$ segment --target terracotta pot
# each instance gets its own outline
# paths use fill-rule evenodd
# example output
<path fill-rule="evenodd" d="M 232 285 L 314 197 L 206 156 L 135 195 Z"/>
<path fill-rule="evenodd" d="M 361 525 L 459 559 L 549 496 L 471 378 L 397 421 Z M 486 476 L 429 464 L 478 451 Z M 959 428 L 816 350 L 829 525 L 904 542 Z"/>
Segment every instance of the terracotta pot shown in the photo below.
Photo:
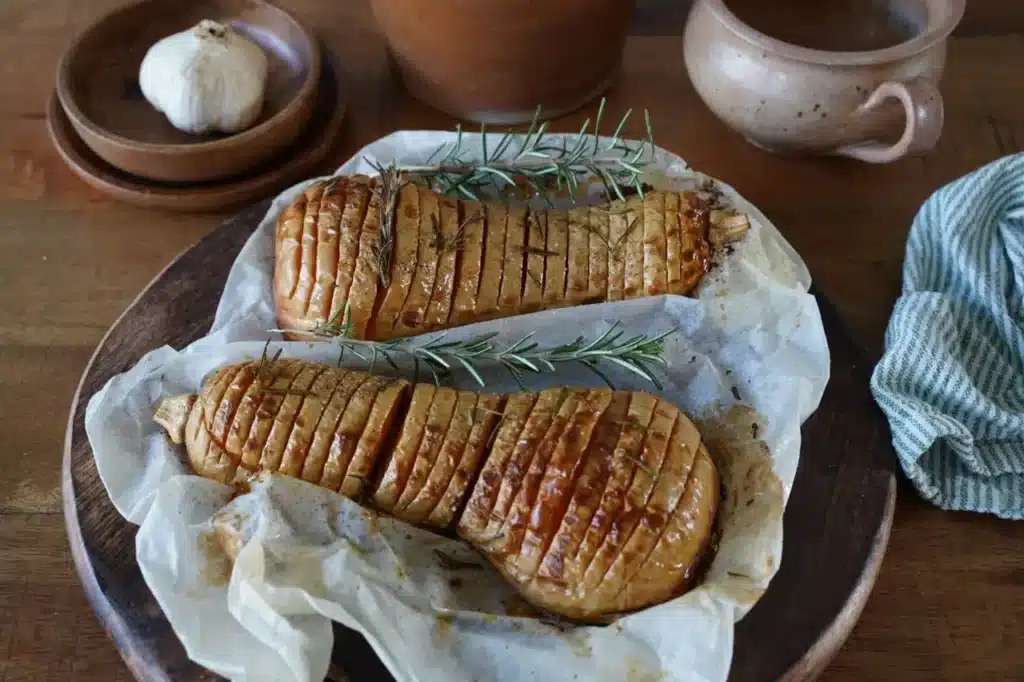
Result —
<path fill-rule="evenodd" d="M 531 120 L 539 103 L 547 118 L 580 108 L 607 90 L 618 72 L 635 0 L 431 0 L 372 0 L 373 11 L 409 91 L 423 102 L 457 117 L 478 122 L 512 124 Z"/>

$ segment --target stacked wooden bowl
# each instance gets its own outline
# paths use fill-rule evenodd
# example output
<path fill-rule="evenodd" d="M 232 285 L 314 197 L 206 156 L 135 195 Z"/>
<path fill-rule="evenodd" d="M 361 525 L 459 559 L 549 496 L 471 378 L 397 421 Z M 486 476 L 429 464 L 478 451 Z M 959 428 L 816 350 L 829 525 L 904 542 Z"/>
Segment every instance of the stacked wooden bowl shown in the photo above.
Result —
<path fill-rule="evenodd" d="M 48 108 L 49 131 L 56 148 L 72 170 L 93 187 L 120 200 L 150 207 L 187 211 L 221 210 L 259 199 L 308 176 L 326 156 L 340 128 L 345 108 L 337 71 L 322 53 L 316 37 L 287 12 L 263 0 L 200 0 L 182 3 L 171 0 L 145 0 L 116 10 L 96 22 L 73 42 L 59 63 L 56 87 Z M 187 29 L 205 18 L 228 24 L 263 48 L 269 63 L 265 102 L 258 121 L 240 133 L 197 135 L 179 131 L 143 97 L 138 81 L 139 66 L 149 47 L 165 36 Z"/>

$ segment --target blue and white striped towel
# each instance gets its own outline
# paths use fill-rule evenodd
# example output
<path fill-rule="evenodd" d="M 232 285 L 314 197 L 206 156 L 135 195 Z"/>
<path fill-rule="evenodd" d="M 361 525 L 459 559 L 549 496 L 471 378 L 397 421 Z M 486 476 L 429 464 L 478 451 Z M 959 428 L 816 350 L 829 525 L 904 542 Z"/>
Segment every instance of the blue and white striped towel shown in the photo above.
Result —
<path fill-rule="evenodd" d="M 902 295 L 896 303 L 885 338 L 886 350 L 873 375 L 871 385 L 875 399 L 889 418 L 895 448 L 906 474 L 924 497 L 942 508 L 992 513 L 1005 518 L 1024 519 L 1024 205 L 1024 153 L 998 160 L 939 190 L 923 205 L 910 230 L 904 266 Z"/>

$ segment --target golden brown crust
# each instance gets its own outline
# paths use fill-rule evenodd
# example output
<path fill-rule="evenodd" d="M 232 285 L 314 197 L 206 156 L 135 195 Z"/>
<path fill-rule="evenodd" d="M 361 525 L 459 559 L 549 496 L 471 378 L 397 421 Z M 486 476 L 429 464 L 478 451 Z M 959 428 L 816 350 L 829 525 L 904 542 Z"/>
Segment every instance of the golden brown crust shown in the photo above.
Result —
<path fill-rule="evenodd" d="M 300 266 L 301 242 L 302 228 L 306 210 L 310 197 L 311 187 L 299 195 L 294 202 L 284 209 L 275 226 L 274 294 L 275 298 L 275 305 L 279 315 L 294 318 L 300 317 L 297 311 L 292 309 L 291 300 L 297 286 Z"/>
<path fill-rule="evenodd" d="M 435 283 L 439 262 L 443 247 L 443 240 L 439 240 L 436 235 L 441 233 L 441 221 L 438 195 L 428 191 L 420 191 L 420 206 L 417 265 L 407 296 L 396 321 L 392 335 L 397 336 L 409 336 L 422 332 Z"/>
<path fill-rule="evenodd" d="M 622 554 L 628 541 L 641 518 L 658 480 L 663 466 L 666 447 L 665 428 L 670 429 L 676 415 L 664 409 L 664 403 L 658 403 L 653 410 L 651 421 L 644 430 L 640 452 L 635 457 L 639 468 L 634 472 L 631 484 L 626 491 L 621 509 L 614 517 L 605 537 L 586 570 L 581 583 L 583 592 L 592 592 L 600 586 L 614 561 Z"/>
<path fill-rule="evenodd" d="M 317 227 L 319 219 L 323 191 L 326 187 L 325 183 L 320 182 L 312 186 L 307 192 L 308 199 L 305 213 L 302 220 L 301 231 L 299 239 L 299 263 L 297 284 L 291 299 L 296 312 L 304 316 L 308 310 L 308 306 L 313 287 L 315 275 Z"/>
<path fill-rule="evenodd" d="M 351 289 L 347 301 L 342 301 L 335 296 L 332 306 L 332 319 L 347 303 L 349 307 L 349 319 L 352 325 L 352 333 L 355 338 L 366 338 L 374 311 L 379 285 L 377 262 L 374 253 L 378 240 L 380 228 L 379 200 L 375 197 L 371 184 L 368 206 L 359 233 L 359 243 Z"/>
<path fill-rule="evenodd" d="M 302 465 L 300 477 L 309 482 L 319 484 L 322 480 L 332 440 L 348 404 L 356 390 L 364 383 L 370 379 L 361 373 L 342 370 L 338 370 L 331 375 L 337 377 L 330 395 L 327 397 L 324 411 L 314 433 L 308 452 Z"/>
<path fill-rule="evenodd" d="M 591 233 L 589 239 L 589 272 L 587 302 L 600 302 L 608 300 L 608 264 L 608 250 L 610 234 L 610 217 L 606 207 L 594 207 L 590 209 Z"/>
<path fill-rule="evenodd" d="M 569 236 L 568 217 L 567 212 L 554 210 L 547 213 L 547 250 L 550 254 L 546 256 L 545 271 L 545 276 L 543 300 L 545 308 L 556 308 L 566 306 L 566 286 Z"/>
<path fill-rule="evenodd" d="M 516 557 L 508 562 L 514 564 L 516 573 L 532 581 L 562 521 L 587 458 L 586 454 L 599 419 L 611 402 L 613 392 L 609 389 L 595 389 L 581 394 L 576 408 L 559 437 L 548 462 L 535 461 L 537 471 L 540 475 L 536 488 L 527 495 L 529 510 L 525 517 L 525 533 Z"/>
<path fill-rule="evenodd" d="M 644 200 L 637 196 L 627 198 L 626 207 L 627 207 L 625 232 L 619 236 L 619 240 L 616 245 L 617 256 L 623 259 L 624 264 L 623 298 L 627 300 L 643 296 L 644 268 L 643 247 L 644 229 Z"/>
<path fill-rule="evenodd" d="M 342 494 L 353 499 L 361 499 L 370 484 L 371 475 L 390 435 L 398 428 L 395 424 L 405 404 L 405 399 L 409 386 L 407 381 L 378 377 L 371 379 L 377 392 L 368 415 L 362 423 L 362 433 L 357 443 L 339 489 Z"/>
<path fill-rule="evenodd" d="M 446 328 L 454 297 L 459 252 L 466 249 L 465 235 L 459 236 L 460 218 L 460 203 L 448 197 L 440 198 L 439 215 L 441 236 L 440 253 L 434 285 L 423 326 L 423 330 Z"/>
<path fill-rule="evenodd" d="M 208 415 L 206 415 L 203 401 L 198 400 L 193 403 L 186 426 L 186 443 L 190 461 L 195 471 L 205 477 L 224 483 L 231 483 L 234 479 L 238 467 L 236 461 L 226 453 L 212 437 L 206 424 Z"/>
<path fill-rule="evenodd" d="M 635 513 L 636 521 L 622 526 L 632 525 L 620 547 L 612 547 L 614 559 L 600 581 L 592 597 L 598 601 L 611 600 L 622 591 L 628 577 L 635 573 L 655 544 L 663 531 L 669 516 L 682 496 L 691 470 L 695 449 L 668 449 L 669 438 L 677 422 L 678 412 L 674 407 L 660 401 L 646 438 L 644 460 L 653 469 L 652 461 L 659 461 L 656 478 L 647 482 L 647 495 L 641 504 L 631 508 L 628 497 L 624 517 Z"/>
<path fill-rule="evenodd" d="M 424 428 L 424 433 L 414 457 L 412 470 L 394 508 L 390 512 L 402 519 L 402 512 L 421 491 L 438 457 L 452 421 L 458 397 L 458 391 L 447 387 L 440 387 L 436 391 L 428 413 Z"/>
<path fill-rule="evenodd" d="M 638 568 L 622 582 L 615 597 L 615 610 L 621 612 L 660 602 L 681 595 L 692 585 L 712 539 L 714 522 L 720 499 L 720 485 L 717 472 L 706 449 L 701 445 L 695 457 L 685 490 L 651 549 Z"/>
<path fill-rule="evenodd" d="M 670 293 L 682 295 L 690 293 L 699 283 L 710 266 L 710 246 L 708 242 L 709 214 L 705 206 L 693 195 L 679 194 L 680 241 L 680 266 L 681 270 L 676 290 Z"/>
<path fill-rule="evenodd" d="M 568 260 L 567 277 L 565 298 L 568 305 L 577 305 L 583 303 L 587 296 L 589 277 L 589 208 L 572 208 L 568 214 Z"/>
<path fill-rule="evenodd" d="M 332 434 L 328 454 L 319 483 L 320 486 L 338 491 L 344 482 L 357 446 L 364 432 L 366 423 L 380 387 L 380 383 L 371 377 L 361 383 L 347 403 L 337 426 Z"/>
<path fill-rule="evenodd" d="M 323 188 L 314 222 L 311 228 L 314 239 L 313 248 L 314 252 L 311 264 L 313 271 L 313 283 L 306 310 L 306 316 L 314 320 L 325 320 L 329 315 L 331 303 L 335 295 L 336 281 L 349 260 L 345 251 L 340 246 L 342 236 L 340 228 L 346 201 L 345 191 L 349 183 L 346 178 L 335 183 L 326 183 Z"/>
<path fill-rule="evenodd" d="M 526 248 L 527 253 L 524 273 L 524 286 L 520 309 L 521 312 L 533 312 L 542 308 L 543 302 L 546 250 L 546 218 L 543 213 L 531 211 L 525 217 Z"/>
<path fill-rule="evenodd" d="M 341 382 L 340 373 L 333 368 L 325 368 L 309 387 L 309 395 L 303 397 L 284 448 L 278 471 L 292 477 L 301 478 L 304 464 L 310 451 L 314 435 L 329 399 Z"/>
<path fill-rule="evenodd" d="M 485 221 L 485 210 L 483 205 L 475 202 L 461 202 L 463 246 L 459 252 L 453 305 L 449 317 L 449 326 L 467 324 L 472 320 L 479 288 L 486 230 Z"/>
<path fill-rule="evenodd" d="M 587 527 L 574 558 L 575 569 L 566 571 L 565 580 L 582 581 L 587 571 L 615 521 L 619 519 L 623 509 L 626 493 L 637 475 L 643 476 L 644 472 L 638 465 L 645 434 L 652 418 L 656 399 L 645 393 L 632 393 L 626 415 L 611 456 L 611 475 L 594 512 L 591 524 Z"/>
<path fill-rule="evenodd" d="M 505 251 L 502 278 L 499 296 L 498 313 L 501 318 L 517 314 L 520 310 L 524 285 L 524 265 L 526 258 L 526 209 L 521 207 L 509 207 L 505 235 Z"/>
<path fill-rule="evenodd" d="M 265 471 L 277 472 L 284 456 L 285 449 L 294 427 L 296 416 L 306 400 L 309 390 L 313 383 L 327 367 L 310 363 L 303 367 L 292 383 L 288 393 L 281 402 L 260 458 L 259 466 Z"/>
<path fill-rule="evenodd" d="M 681 264 L 681 255 L 680 193 L 669 193 L 665 195 L 664 218 L 666 245 L 666 285 L 669 293 L 677 293 L 681 288 L 682 269 Z"/>
<path fill-rule="evenodd" d="M 643 275 L 644 289 L 641 295 L 655 296 L 667 293 L 667 274 L 666 265 L 667 247 L 664 222 L 665 206 L 665 194 L 658 192 L 647 192 L 643 202 L 644 217 L 643 224 Z"/>
<path fill-rule="evenodd" d="M 252 367 L 254 380 L 250 383 L 248 388 L 241 397 L 229 430 L 225 445 L 227 451 L 239 454 L 239 461 L 251 429 L 255 415 L 263 394 L 263 385 L 255 379 L 256 366 Z"/>
<path fill-rule="evenodd" d="M 294 379 L 303 368 L 304 363 L 292 361 L 275 362 L 271 372 L 272 378 L 266 382 L 270 390 L 261 392 L 260 401 L 256 409 L 249 435 L 245 438 L 242 454 L 242 466 L 251 471 L 255 471 L 259 466 L 266 441 L 275 422 L 274 420 L 285 398 L 285 391 L 289 390 Z"/>
<path fill-rule="evenodd" d="M 458 521 L 458 532 L 461 537 L 479 543 L 487 539 L 495 503 L 502 487 L 506 485 L 506 470 L 520 437 L 538 397 L 536 393 L 524 393 L 511 396 L 503 409 L 493 442 L 485 459 L 462 516 Z"/>
<path fill-rule="evenodd" d="M 471 486 L 476 479 L 476 474 L 482 467 L 490 437 L 497 425 L 505 406 L 505 397 L 496 395 L 481 394 L 476 405 L 472 424 L 465 448 L 458 463 L 443 490 L 443 495 L 429 514 L 426 522 L 433 527 L 447 529 L 455 523 L 458 512 L 463 508 Z"/>
<path fill-rule="evenodd" d="M 416 184 L 407 184 L 400 190 L 395 212 L 395 221 L 389 285 L 383 292 L 383 298 L 375 318 L 371 323 L 371 338 L 384 340 L 392 337 L 394 328 L 409 292 L 418 265 L 419 231 L 421 208 L 420 196 L 421 190 Z"/>
<path fill-rule="evenodd" d="M 353 195 L 346 190 L 353 186 L 365 185 L 366 179 L 361 175 L 312 183 L 280 216 L 275 227 L 274 298 L 279 325 L 285 329 L 307 330 L 328 318 L 332 310 L 342 306 L 346 293 L 336 297 L 339 273 L 353 264 L 354 256 L 342 247 L 342 242 L 353 238 L 342 218 Z M 342 278 L 346 292 L 348 288 L 347 279 L 352 276 L 349 270 Z M 357 240 L 359 226 L 355 225 Z"/>
<path fill-rule="evenodd" d="M 594 516 L 613 471 L 617 468 L 624 469 L 629 462 L 615 457 L 615 449 L 627 417 L 631 394 L 626 391 L 615 391 L 607 408 L 598 421 L 582 472 L 572 492 L 571 500 L 534 580 L 559 583 L 577 567 L 574 561 L 578 548 Z"/>
<path fill-rule="evenodd" d="M 430 411 L 437 389 L 432 384 L 418 384 L 414 388 L 406 417 L 403 422 L 395 448 L 387 460 L 386 467 L 373 495 L 372 501 L 376 508 L 389 512 L 395 508 L 413 470 L 420 445 L 423 440 Z"/>
<path fill-rule="evenodd" d="M 204 402 L 204 421 L 213 439 L 219 443 L 224 443 L 232 420 L 246 388 L 254 377 L 254 371 L 250 365 L 236 366 L 233 372 L 224 372 L 215 383 L 215 388 Z"/>
<path fill-rule="evenodd" d="M 432 463 L 422 459 L 417 460 L 418 473 L 415 469 L 412 476 L 422 478 L 422 484 L 414 494 L 411 490 L 412 486 L 408 486 L 405 493 L 406 501 L 400 500 L 399 506 L 394 513 L 396 517 L 415 523 L 422 523 L 441 500 L 445 492 L 452 474 L 461 462 L 475 417 L 475 411 L 478 395 L 471 391 L 458 391 L 450 419 L 441 444 Z"/>
<path fill-rule="evenodd" d="M 491 319 L 497 315 L 500 290 L 505 260 L 505 235 L 508 213 L 507 208 L 500 204 L 486 204 L 485 231 L 485 241 L 483 250 L 480 283 L 474 308 L 472 321 Z"/>
<path fill-rule="evenodd" d="M 218 370 L 204 381 L 205 385 L 209 386 L 209 389 L 200 394 L 198 400 L 203 403 L 202 413 L 204 417 L 204 422 L 209 430 L 213 427 L 214 416 L 220 407 L 222 398 L 227 389 L 230 382 L 242 368 L 238 366 L 229 366 Z"/>
<path fill-rule="evenodd" d="M 484 533 L 487 539 L 480 544 L 495 555 L 508 555 L 515 551 L 521 541 L 523 526 L 522 518 L 528 503 L 528 486 L 538 481 L 543 472 L 542 468 L 556 444 L 557 435 L 564 426 L 578 399 L 577 393 L 560 387 L 541 391 L 519 435 L 512 445 Z"/>
<path fill-rule="evenodd" d="M 616 200 L 609 205 L 608 290 L 608 301 L 618 301 L 624 299 L 625 273 L 625 253 L 624 238 L 630 223 L 626 202 L 622 200 Z"/>

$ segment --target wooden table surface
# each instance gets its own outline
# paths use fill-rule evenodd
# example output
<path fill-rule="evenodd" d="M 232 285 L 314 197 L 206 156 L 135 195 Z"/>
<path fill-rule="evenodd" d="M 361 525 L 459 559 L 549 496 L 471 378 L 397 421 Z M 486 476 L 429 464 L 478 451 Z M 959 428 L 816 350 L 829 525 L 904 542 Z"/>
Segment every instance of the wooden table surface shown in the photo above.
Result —
<path fill-rule="evenodd" d="M 66 169 L 48 142 L 44 113 L 59 56 L 73 36 L 119 0 L 4 0 L 0 5 L 0 303 L 0 499 L 0 682 L 126 680 L 131 676 L 91 612 L 71 565 L 62 518 L 58 476 L 68 404 L 81 371 L 108 325 L 166 263 L 224 219 L 225 215 L 177 216 L 117 205 L 88 188 Z M 631 107 L 650 108 L 658 143 L 684 156 L 694 166 L 732 184 L 770 216 L 805 259 L 820 288 L 834 300 L 872 361 L 878 358 L 891 305 L 898 293 L 906 232 L 918 206 L 939 186 L 1003 154 L 1020 151 L 1024 138 L 1024 4 L 1016 0 L 974 0 L 951 45 L 944 87 L 947 127 L 938 148 L 928 156 L 877 167 L 837 160 L 778 158 L 756 150 L 725 130 L 703 106 L 688 83 L 681 57 L 681 34 L 686 8 L 674 0 L 641 0 L 626 50 L 624 76 L 609 96 L 610 114 Z M 1024 525 L 974 515 L 942 512 L 925 504 L 903 484 L 887 557 L 860 623 L 823 678 L 829 682 L 1024 680 Z M 364 144 L 397 128 L 451 128 L 454 122 L 409 99 L 393 77 L 365 0 L 288 0 L 282 3 L 318 30 L 326 46 L 341 56 L 350 91 L 349 117 L 332 159 L 338 163 Z M 557 128 L 579 126 L 578 116 L 559 122 Z"/>

